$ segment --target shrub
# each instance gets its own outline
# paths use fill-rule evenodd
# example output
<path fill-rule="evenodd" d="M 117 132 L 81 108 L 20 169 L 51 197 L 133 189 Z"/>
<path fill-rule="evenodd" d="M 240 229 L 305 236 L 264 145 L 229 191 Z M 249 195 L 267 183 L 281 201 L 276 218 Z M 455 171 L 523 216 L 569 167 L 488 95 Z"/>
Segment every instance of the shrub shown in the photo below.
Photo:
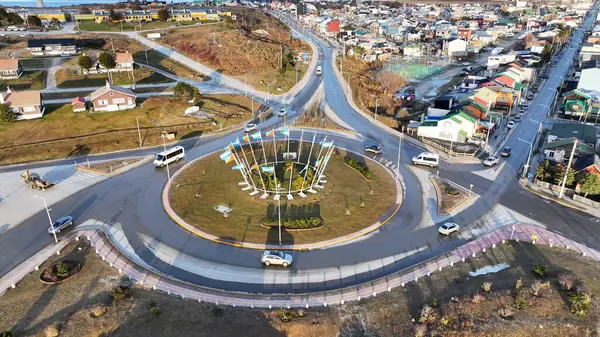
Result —
<path fill-rule="evenodd" d="M 289 309 L 281 309 L 279 316 L 279 317 L 282 322 L 288 322 L 292 320 L 295 316 L 293 311 Z"/>
<path fill-rule="evenodd" d="M 446 193 L 451 196 L 456 196 L 460 195 L 460 191 L 456 190 L 458 189 L 450 188 L 451 187 L 447 188 L 446 189 Z"/>
<path fill-rule="evenodd" d="M 516 281 L 515 288 L 517 290 L 519 290 L 523 285 L 522 278 L 520 278 Z"/>
<path fill-rule="evenodd" d="M 433 323 L 437 320 L 437 315 L 435 311 L 431 306 L 427 305 L 425 305 L 421 310 L 419 320 L 420 323 Z"/>
<path fill-rule="evenodd" d="M 427 333 L 427 326 L 423 324 L 419 324 L 415 326 L 415 337 L 425 337 Z"/>
<path fill-rule="evenodd" d="M 538 296 L 540 291 L 545 288 L 549 288 L 550 286 L 549 282 L 546 282 L 544 283 L 538 280 L 537 280 L 531 285 L 532 291 L 534 296 Z"/>
<path fill-rule="evenodd" d="M 503 307 L 498 310 L 498 312 L 499 316 L 505 319 L 510 318 L 513 316 L 513 312 L 511 308 L 507 307 Z"/>
<path fill-rule="evenodd" d="M 153 315 L 157 317 L 160 316 L 161 312 L 157 306 L 158 305 L 154 302 L 151 302 L 150 305 L 150 311 Z"/>
<path fill-rule="evenodd" d="M 303 309 L 299 309 L 298 311 L 297 309 L 297 316 L 300 317 L 305 317 L 305 315 L 306 315 L 304 310 Z"/>
<path fill-rule="evenodd" d="M 113 299 L 114 303 L 125 299 L 130 297 L 131 296 L 130 289 L 119 286 L 116 286 L 118 287 L 115 287 L 111 290 L 110 295 Z"/>
<path fill-rule="evenodd" d="M 547 267 L 543 265 L 536 265 L 533 269 L 533 274 L 540 277 L 544 277 L 546 275 L 547 271 Z"/>
<path fill-rule="evenodd" d="M 67 263 L 63 262 L 58 262 L 56 266 L 56 275 L 59 277 L 64 278 L 70 276 L 71 271 L 70 267 Z"/>
<path fill-rule="evenodd" d="M 521 309 L 525 308 L 527 304 L 527 302 L 524 295 L 522 294 L 518 294 L 520 295 L 517 295 L 514 301 L 515 308 L 520 310 Z"/>
<path fill-rule="evenodd" d="M 571 293 L 568 298 L 571 305 L 569 311 L 573 314 L 580 317 L 586 317 L 592 308 L 591 298 L 588 294 L 584 293 Z"/>
<path fill-rule="evenodd" d="M 309 217 L 305 218 L 293 219 L 287 218 L 281 219 L 281 224 L 283 228 L 290 229 L 305 229 L 318 228 L 323 225 L 322 219 L 319 217 Z M 262 222 L 264 226 L 271 227 L 277 227 L 279 223 L 279 219 L 272 219 L 264 218 Z"/>
<path fill-rule="evenodd" d="M 13 337 L 13 335 L 11 331 L 5 331 L 0 333 L 0 337 Z"/>
<path fill-rule="evenodd" d="M 492 282 L 484 282 L 482 285 L 482 289 L 486 292 L 490 292 L 491 290 Z"/>
<path fill-rule="evenodd" d="M 212 309 L 212 312 L 213 316 L 218 317 L 222 316 L 224 313 L 224 309 L 222 308 L 217 306 Z"/>
<path fill-rule="evenodd" d="M 570 291 L 574 288 L 577 281 L 575 276 L 571 274 L 563 273 L 562 273 L 558 275 L 558 281 L 562 289 L 567 290 L 565 291 Z"/>
<path fill-rule="evenodd" d="M 473 302 L 471 303 L 481 303 L 485 298 L 484 296 L 478 293 L 474 295 L 471 301 Z"/>
<path fill-rule="evenodd" d="M 372 172 L 364 165 L 355 159 L 349 158 L 345 160 L 345 163 L 359 172 L 363 175 L 366 179 L 371 180 L 372 176 Z"/>
<path fill-rule="evenodd" d="M 90 312 L 91 317 L 99 317 L 103 315 L 106 312 L 107 308 L 103 305 L 96 305 L 91 308 L 91 314 Z"/>
<path fill-rule="evenodd" d="M 440 320 L 441 325 L 443 326 L 447 326 L 450 322 L 450 318 L 446 316 L 443 316 Z"/>
<path fill-rule="evenodd" d="M 437 307 L 438 303 L 438 302 L 437 298 L 433 298 L 431 302 L 431 306 L 433 307 Z"/>
<path fill-rule="evenodd" d="M 56 323 L 54 323 L 50 325 L 45 327 L 44 330 L 44 335 L 47 337 L 55 337 L 59 336 L 60 332 L 59 325 Z"/>

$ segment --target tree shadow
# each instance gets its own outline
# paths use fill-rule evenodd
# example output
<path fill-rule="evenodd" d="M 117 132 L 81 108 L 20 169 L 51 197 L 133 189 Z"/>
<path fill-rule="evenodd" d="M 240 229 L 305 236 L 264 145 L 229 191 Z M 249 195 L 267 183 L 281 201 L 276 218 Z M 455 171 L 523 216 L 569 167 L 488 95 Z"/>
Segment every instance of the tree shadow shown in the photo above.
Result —
<path fill-rule="evenodd" d="M 66 159 L 79 157 L 86 156 L 91 152 L 91 148 L 88 145 L 84 144 L 78 144 L 67 154 Z"/>
<path fill-rule="evenodd" d="M 280 241 L 279 240 L 279 227 L 274 226 L 269 229 L 268 230 L 266 239 L 265 244 L 272 245 L 278 245 Z M 288 231 L 283 227 L 281 227 L 281 244 L 285 245 L 294 246 L 295 240 L 292 232 Z"/>

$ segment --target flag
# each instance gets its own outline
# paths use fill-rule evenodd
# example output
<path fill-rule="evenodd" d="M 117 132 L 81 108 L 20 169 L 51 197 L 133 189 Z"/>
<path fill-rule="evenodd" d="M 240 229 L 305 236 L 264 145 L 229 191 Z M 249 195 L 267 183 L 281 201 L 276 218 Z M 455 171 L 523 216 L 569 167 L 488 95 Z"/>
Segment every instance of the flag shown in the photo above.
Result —
<path fill-rule="evenodd" d="M 243 140 L 243 141 L 247 142 L 251 141 L 249 139 L 249 137 L 248 134 L 244 135 Z"/>
<path fill-rule="evenodd" d="M 279 131 L 281 132 L 280 133 L 286 136 L 287 137 L 289 137 L 289 133 L 290 133 L 289 129 L 283 129 Z"/>
<path fill-rule="evenodd" d="M 227 164 L 233 161 L 234 160 L 234 156 L 232 155 L 230 155 L 225 161 L 226 165 Z"/>
<path fill-rule="evenodd" d="M 226 151 L 220 154 L 220 158 L 225 161 L 232 155 L 232 153 L 228 148 Z"/>
<path fill-rule="evenodd" d="M 229 150 L 233 150 L 233 148 L 234 148 L 232 144 L 231 143 L 223 149 L 226 151 Z"/>
<path fill-rule="evenodd" d="M 250 169 L 251 172 L 253 169 L 257 169 L 257 171 L 259 167 L 257 163 L 254 163 Z"/>
<path fill-rule="evenodd" d="M 322 141 L 321 144 L 320 142 L 321 147 L 325 148 L 329 148 L 333 145 L 333 141 L 327 142 Z"/>
<path fill-rule="evenodd" d="M 272 129 L 266 133 L 266 136 L 269 137 L 274 137 L 275 135 L 274 129 Z"/>
<path fill-rule="evenodd" d="M 274 173 L 275 169 L 274 166 L 263 166 L 262 168 L 262 172 L 269 173 Z"/>
<path fill-rule="evenodd" d="M 249 136 L 254 140 L 257 140 L 262 138 L 261 133 L 260 131 L 257 132 Z"/>
<path fill-rule="evenodd" d="M 315 163 L 315 167 L 319 167 L 320 166 L 322 162 L 322 158 L 319 158 Z"/>
<path fill-rule="evenodd" d="M 293 169 L 293 164 L 289 163 L 291 164 L 287 166 L 285 170 L 285 172 L 290 171 Z"/>
<path fill-rule="evenodd" d="M 302 174 L 306 169 L 307 171 L 308 165 L 305 165 L 303 169 L 298 173 Z"/>
<path fill-rule="evenodd" d="M 238 164 L 232 167 L 232 170 L 242 170 L 240 169 L 244 168 L 244 164 L 240 163 L 241 164 Z"/>
<path fill-rule="evenodd" d="M 240 140 L 237 138 L 235 139 L 231 142 L 231 144 L 234 148 L 237 147 L 241 146 Z"/>

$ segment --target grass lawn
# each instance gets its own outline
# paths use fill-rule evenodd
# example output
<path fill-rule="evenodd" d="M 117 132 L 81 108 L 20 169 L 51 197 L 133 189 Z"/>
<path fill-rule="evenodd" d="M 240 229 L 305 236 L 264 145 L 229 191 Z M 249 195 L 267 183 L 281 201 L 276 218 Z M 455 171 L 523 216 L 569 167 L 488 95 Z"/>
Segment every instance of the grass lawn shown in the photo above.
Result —
<path fill-rule="evenodd" d="M 193 70 L 177 62 L 154 50 L 147 50 L 146 54 L 143 50 L 133 53 L 133 57 L 136 62 L 142 64 L 147 64 L 162 70 L 172 73 L 181 77 L 192 79 L 198 81 L 205 81 L 209 79 L 208 77 Z M 145 58 L 147 53 L 147 59 Z"/>
<path fill-rule="evenodd" d="M 182 172 L 173 183 L 169 196 L 173 210 L 187 222 L 208 233 L 227 239 L 244 242 L 278 244 L 278 231 L 263 227 L 260 222 L 266 217 L 277 218 L 277 204 L 270 196 L 267 200 L 259 199 L 260 195 L 251 197 L 237 185 L 242 179 L 239 171 L 232 170 L 215 154 L 196 163 Z M 359 173 L 344 164 L 345 151 L 339 151 L 330 160 L 325 172 L 328 181 L 322 191 L 303 199 L 297 196 L 290 202 L 284 196 L 281 201 L 282 217 L 298 218 L 320 216 L 325 224 L 321 228 L 307 231 L 285 231 L 282 236 L 283 244 L 300 244 L 327 240 L 358 231 L 375 223 L 383 216 L 389 216 L 395 208 L 396 188 L 392 177 L 382 168 L 373 162 L 367 162 L 368 168 L 373 171 L 375 178 L 369 183 Z M 234 211 L 226 218 L 212 208 L 219 205 L 226 205 Z M 303 161 L 305 162 L 311 144 L 304 142 Z M 267 151 L 267 158 L 272 158 L 272 144 L 264 144 Z M 279 153 L 283 152 L 286 145 L 281 141 Z M 295 152 L 297 144 L 292 144 L 289 149 Z M 262 151 L 256 151 L 257 158 L 262 158 Z M 313 162 L 318 152 L 316 148 L 313 152 Z M 283 184 L 289 184 L 289 179 L 284 179 Z M 297 173 L 302 168 L 298 167 L 293 170 Z M 260 185 L 260 181 L 257 176 L 255 181 Z M 351 215 L 345 215 L 348 208 Z M 247 155 L 252 163 L 251 155 Z M 282 172 L 278 176 L 284 177 Z"/>
<path fill-rule="evenodd" d="M 296 70 L 286 70 L 283 74 L 279 71 L 275 70 L 261 73 L 253 73 L 246 76 L 247 83 L 254 88 L 266 92 L 267 88 L 266 84 L 262 84 L 261 81 L 265 83 L 269 83 L 269 92 L 276 94 L 280 94 L 289 91 L 296 83 Z M 300 82 L 308 69 L 309 64 L 301 64 L 298 68 L 298 80 Z M 245 80 L 245 76 L 237 76 L 237 78 L 243 81 Z"/>
<path fill-rule="evenodd" d="M 448 181 L 433 177 L 432 176 L 431 180 L 434 185 L 435 190 L 438 197 L 438 214 L 449 214 L 457 208 L 464 204 L 467 200 L 473 197 L 468 191 L 451 184 Z"/>
<path fill-rule="evenodd" d="M 294 121 L 293 125 L 297 127 L 307 127 L 325 129 L 344 130 L 341 127 L 331 121 L 323 112 L 318 106 L 313 106 L 309 109 L 307 109 Z M 325 119 L 325 121 L 322 120 Z"/>
<path fill-rule="evenodd" d="M 46 115 L 40 119 L 16 122 L 6 125 L 0 125 L 0 143 L 6 148 L 0 149 L 0 165 L 34 160 L 53 159 L 139 147 L 136 120 L 139 115 L 143 146 L 150 146 L 162 144 L 158 138 L 163 130 L 176 133 L 177 139 L 200 135 L 206 131 L 217 129 L 220 122 L 226 127 L 251 118 L 251 100 L 243 96 L 231 95 L 208 95 L 203 97 L 204 104 L 202 109 L 213 115 L 212 119 L 205 121 L 192 117 L 183 117 L 183 112 L 189 105 L 184 99 L 168 97 L 153 97 L 145 100 L 137 99 L 143 107 L 127 111 L 98 113 L 72 112 L 70 104 L 46 106 Z M 73 140 L 56 141 L 41 145 L 32 145 L 38 142 L 52 141 L 66 137 L 80 137 Z"/>
<path fill-rule="evenodd" d="M 22 90 L 40 90 L 46 88 L 46 80 L 47 72 L 43 71 L 37 71 L 33 72 L 23 72 L 23 74 L 20 78 L 16 79 L 6 80 L 0 80 L 0 90 L 5 91 L 7 86 L 11 86 L 11 89 Z"/>
<path fill-rule="evenodd" d="M 28 68 L 47 68 L 51 67 L 52 63 L 52 59 L 50 58 L 43 58 L 39 57 L 41 58 L 33 58 L 21 59 L 19 60 L 24 70 L 27 71 Z"/>
<path fill-rule="evenodd" d="M 93 21 L 81 21 L 79 24 L 79 30 L 84 31 L 101 31 L 120 32 L 122 27 L 123 31 L 145 30 L 154 29 L 165 28 L 169 28 L 172 26 L 181 26 L 194 25 L 199 21 L 181 22 L 177 23 L 177 22 L 166 21 L 166 22 L 161 21 L 143 22 L 141 24 L 141 28 L 137 22 L 110 23 L 97 23 Z"/>
<path fill-rule="evenodd" d="M 73 69 L 61 69 L 57 71 L 56 76 L 57 86 L 60 88 L 95 87 L 105 85 L 108 75 L 105 73 L 84 75 Z M 158 83 L 166 83 L 173 82 L 173 80 L 146 68 L 134 69 L 135 84 Z M 126 71 L 127 72 L 114 72 L 112 77 L 115 85 L 128 85 L 133 84 L 133 79 L 130 72 Z"/>

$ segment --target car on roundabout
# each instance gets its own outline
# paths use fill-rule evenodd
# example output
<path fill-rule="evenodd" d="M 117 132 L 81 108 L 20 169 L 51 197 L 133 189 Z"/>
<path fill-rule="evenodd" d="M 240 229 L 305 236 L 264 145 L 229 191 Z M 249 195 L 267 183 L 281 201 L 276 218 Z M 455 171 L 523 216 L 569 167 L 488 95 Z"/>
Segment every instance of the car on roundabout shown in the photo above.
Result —
<path fill-rule="evenodd" d="M 287 267 L 292 264 L 293 260 L 292 255 L 277 251 L 265 250 L 261 258 L 261 262 L 266 266 L 273 265 L 280 265 L 284 267 Z"/>
<path fill-rule="evenodd" d="M 511 153 L 511 147 L 504 147 L 501 152 L 500 155 L 503 157 L 509 157 Z"/>
<path fill-rule="evenodd" d="M 377 154 L 381 154 L 382 153 L 382 149 L 381 146 L 377 145 L 369 145 L 365 147 L 364 150 L 366 152 Z"/>
<path fill-rule="evenodd" d="M 449 222 L 443 224 L 438 228 L 438 232 L 443 235 L 449 235 L 453 233 L 453 232 L 457 232 L 460 228 L 460 226 L 458 224 Z"/>
<path fill-rule="evenodd" d="M 245 125 L 244 131 L 247 133 L 257 130 L 257 125 L 253 123 L 249 123 Z"/>
<path fill-rule="evenodd" d="M 280 110 L 278 114 L 279 117 L 283 117 L 287 115 L 287 111 L 284 105 Z"/>
<path fill-rule="evenodd" d="M 52 234 L 53 233 L 60 233 L 60 231 L 73 224 L 73 217 L 71 216 L 65 216 L 56 220 L 52 225 L 48 227 L 48 233 Z"/>
<path fill-rule="evenodd" d="M 493 156 L 489 156 L 491 157 L 486 158 L 483 163 L 484 166 L 488 166 L 490 167 L 495 165 L 498 164 L 499 161 L 498 157 Z"/>

